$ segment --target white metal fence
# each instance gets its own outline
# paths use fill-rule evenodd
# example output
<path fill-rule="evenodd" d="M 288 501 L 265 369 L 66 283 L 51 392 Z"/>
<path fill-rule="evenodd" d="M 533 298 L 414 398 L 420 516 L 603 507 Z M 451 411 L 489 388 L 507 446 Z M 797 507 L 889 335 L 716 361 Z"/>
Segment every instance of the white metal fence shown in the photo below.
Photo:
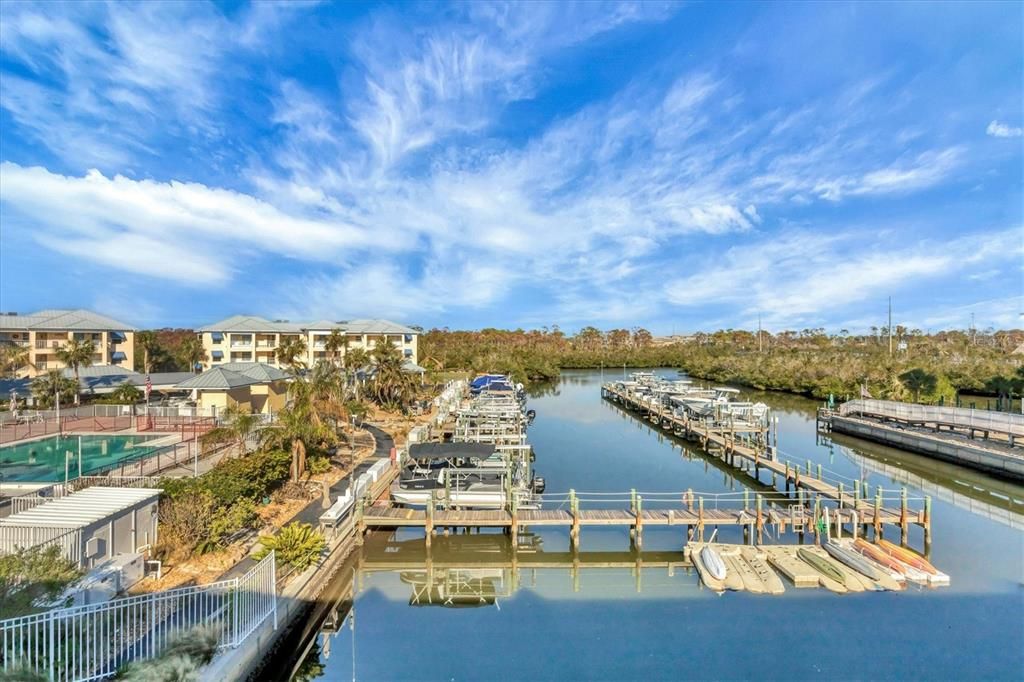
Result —
<path fill-rule="evenodd" d="M 200 626 L 212 628 L 218 635 L 218 649 L 237 647 L 269 617 L 277 628 L 276 571 L 275 556 L 272 552 L 243 576 L 203 586 L 181 588 L 168 591 L 113 600 L 105 603 L 62 609 L 0 621 L 0 678 L 22 672 L 34 673 L 55 681 L 75 682 L 109 678 L 129 662 L 157 657 L 171 639 Z"/>
<path fill-rule="evenodd" d="M 839 415 L 844 416 L 862 414 L 895 419 L 909 422 L 940 423 L 959 428 L 968 428 L 991 431 L 1019 436 L 1024 436 L 1024 415 L 965 408 L 920 405 L 893 401 L 859 399 L 845 402 L 839 406 Z"/>

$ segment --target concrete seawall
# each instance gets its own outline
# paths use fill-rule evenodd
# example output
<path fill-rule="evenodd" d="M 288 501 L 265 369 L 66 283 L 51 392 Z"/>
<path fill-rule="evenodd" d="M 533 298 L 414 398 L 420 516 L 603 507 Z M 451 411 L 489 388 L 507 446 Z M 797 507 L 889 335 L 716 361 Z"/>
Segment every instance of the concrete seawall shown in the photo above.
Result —
<path fill-rule="evenodd" d="M 1024 482 L 1024 456 L 1003 453 L 990 449 L 973 446 L 962 441 L 945 438 L 940 435 L 926 434 L 910 430 L 895 428 L 871 421 L 833 415 L 831 419 L 832 431 L 843 433 L 925 455 L 963 466 L 979 470 L 999 477 L 1017 482 Z"/>

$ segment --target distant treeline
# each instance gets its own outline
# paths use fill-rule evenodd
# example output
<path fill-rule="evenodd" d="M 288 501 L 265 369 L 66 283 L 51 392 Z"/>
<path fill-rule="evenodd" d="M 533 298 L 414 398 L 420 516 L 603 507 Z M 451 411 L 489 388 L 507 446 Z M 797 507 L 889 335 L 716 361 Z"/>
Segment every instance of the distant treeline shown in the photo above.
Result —
<path fill-rule="evenodd" d="M 1024 354 L 1014 353 L 1024 342 L 1024 331 L 950 331 L 930 334 L 895 326 L 891 354 L 888 328 L 873 329 L 871 335 L 827 334 L 821 328 L 767 334 L 734 329 L 659 340 L 645 329 L 601 331 L 590 326 L 570 336 L 556 328 L 526 331 L 489 329 L 478 331 L 431 330 L 420 339 L 420 364 L 431 370 L 489 371 L 507 373 L 526 383 L 556 378 L 563 368 L 634 367 L 678 367 L 695 377 L 721 383 L 737 383 L 761 389 L 788 391 L 825 399 L 830 393 L 840 399 L 859 397 L 862 385 L 873 397 L 951 403 L 958 392 L 999 396 L 1019 395 L 1024 388 Z"/>

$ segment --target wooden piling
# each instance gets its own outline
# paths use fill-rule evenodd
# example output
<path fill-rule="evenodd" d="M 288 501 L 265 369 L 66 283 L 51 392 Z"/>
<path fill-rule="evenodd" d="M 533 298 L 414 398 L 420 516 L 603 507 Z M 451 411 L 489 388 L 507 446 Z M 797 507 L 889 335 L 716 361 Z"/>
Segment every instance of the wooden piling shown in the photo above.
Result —
<path fill-rule="evenodd" d="M 901 488 L 900 524 L 901 540 L 901 544 L 906 545 L 908 540 L 908 496 L 907 489 L 905 486 Z"/>
<path fill-rule="evenodd" d="M 763 543 L 763 527 L 764 523 L 763 510 L 763 500 L 762 495 L 758 494 L 756 496 L 756 522 L 757 542 L 759 545 Z"/>

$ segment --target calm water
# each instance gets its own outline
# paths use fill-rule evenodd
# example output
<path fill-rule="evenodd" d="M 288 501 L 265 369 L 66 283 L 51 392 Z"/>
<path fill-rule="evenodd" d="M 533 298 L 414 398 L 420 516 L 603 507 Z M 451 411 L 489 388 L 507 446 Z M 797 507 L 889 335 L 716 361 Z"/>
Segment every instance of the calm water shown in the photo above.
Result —
<path fill-rule="evenodd" d="M 73 479 L 79 475 L 79 442 L 81 442 L 81 473 L 85 475 L 107 469 L 124 458 L 138 459 L 155 449 L 144 444 L 153 437 L 141 436 L 85 436 L 54 436 L 0 448 L 0 479 L 9 482 L 50 482 L 63 481 L 65 476 L 65 457 L 68 462 L 68 475 Z"/>
<path fill-rule="evenodd" d="M 771 404 L 780 418 L 780 445 L 784 458 L 813 462 L 841 475 L 933 497 L 932 561 L 952 576 L 951 588 L 838 596 L 819 590 L 792 590 L 778 597 L 731 593 L 719 596 L 701 587 L 696 575 L 681 566 L 682 528 L 646 528 L 643 554 L 630 553 L 627 530 L 584 529 L 575 568 L 564 528 L 525 537 L 514 568 L 507 538 L 494 533 L 438 538 L 428 557 L 419 532 L 376 533 L 327 592 L 337 597 L 340 627 L 320 636 L 303 665 L 301 678 L 386 680 L 623 679 L 819 678 L 1021 679 L 1024 663 L 1024 488 L 890 449 L 839 437 L 819 443 L 814 429 L 814 402 L 788 396 L 749 393 L 747 397 Z M 757 484 L 732 474 L 600 398 L 601 372 L 566 372 L 559 384 L 538 390 L 529 405 L 538 412 L 529 437 L 537 452 L 536 470 L 547 479 L 548 491 L 679 491 L 726 492 Z M 921 530 L 911 530 L 910 545 L 921 548 Z M 719 537 L 739 542 L 739 530 Z"/>

